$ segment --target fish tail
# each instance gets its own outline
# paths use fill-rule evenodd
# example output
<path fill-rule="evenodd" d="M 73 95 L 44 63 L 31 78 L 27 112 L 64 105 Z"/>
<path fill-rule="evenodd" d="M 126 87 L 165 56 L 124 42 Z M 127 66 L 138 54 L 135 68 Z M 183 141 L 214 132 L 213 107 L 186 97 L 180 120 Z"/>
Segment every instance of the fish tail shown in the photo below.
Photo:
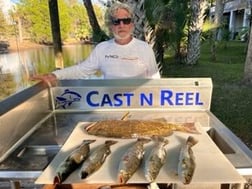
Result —
<path fill-rule="evenodd" d="M 96 141 L 95 139 L 84 139 L 82 143 L 84 143 L 88 144 L 92 143 Z"/>
<path fill-rule="evenodd" d="M 106 142 L 105 140 L 105 145 L 110 146 L 117 143 L 119 141 L 111 140 L 107 140 Z"/>
<path fill-rule="evenodd" d="M 95 126 L 97 123 L 98 122 L 94 122 L 85 127 L 85 129 L 87 132 L 91 129 L 92 130 L 91 128 Z"/>
<path fill-rule="evenodd" d="M 143 144 L 150 142 L 152 140 L 149 138 L 141 137 L 136 139 L 138 140 L 136 141 L 140 142 L 145 143 Z"/>
<path fill-rule="evenodd" d="M 193 146 L 198 143 L 198 140 L 191 136 L 189 136 L 186 143 L 188 144 L 186 145 Z"/>
<path fill-rule="evenodd" d="M 200 134 L 200 133 L 195 126 L 195 123 L 191 122 L 193 123 L 183 123 L 178 126 L 178 128 L 177 126 L 175 130 L 176 130 L 184 132 L 196 134 Z"/>

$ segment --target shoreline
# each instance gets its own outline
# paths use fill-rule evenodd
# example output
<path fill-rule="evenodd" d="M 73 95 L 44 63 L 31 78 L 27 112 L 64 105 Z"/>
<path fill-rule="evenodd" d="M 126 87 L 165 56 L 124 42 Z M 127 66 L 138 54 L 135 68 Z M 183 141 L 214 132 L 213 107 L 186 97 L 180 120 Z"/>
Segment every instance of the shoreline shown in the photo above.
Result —
<path fill-rule="evenodd" d="M 38 48 L 48 47 L 48 45 L 39 44 L 34 42 L 28 41 L 26 40 L 22 42 L 17 42 L 12 40 L 10 41 L 9 42 L 8 53 L 10 53 L 22 51 L 31 49 Z M 69 42 L 64 42 L 62 46 L 66 45 L 79 44 L 83 44 L 82 42 L 76 41 L 73 41 Z"/>
<path fill-rule="evenodd" d="M 44 45 L 39 44 L 32 42 L 28 41 L 18 42 L 12 40 L 10 41 L 9 42 L 8 52 L 10 53 L 22 51 L 36 48 L 41 48 L 46 46 Z"/>

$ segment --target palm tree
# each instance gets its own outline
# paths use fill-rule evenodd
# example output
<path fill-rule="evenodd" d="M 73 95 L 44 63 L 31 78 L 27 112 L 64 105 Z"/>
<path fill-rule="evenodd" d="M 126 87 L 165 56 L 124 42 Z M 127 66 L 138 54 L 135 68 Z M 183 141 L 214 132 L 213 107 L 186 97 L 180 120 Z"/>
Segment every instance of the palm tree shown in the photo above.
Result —
<path fill-rule="evenodd" d="M 208 3 L 207 0 L 191 0 L 190 3 L 190 8 L 191 10 L 188 27 L 188 42 L 187 49 L 186 64 L 188 64 L 192 65 L 196 64 L 199 59 L 200 55 L 200 47 L 201 47 L 200 43 L 201 37 L 201 33 L 203 25 L 205 14 L 205 12 L 207 8 Z"/>
<path fill-rule="evenodd" d="M 169 24 L 171 19 L 170 18 L 171 12 L 168 7 L 163 0 L 159 0 L 155 1 L 151 0 L 145 0 L 144 5 L 145 16 L 146 16 L 145 20 L 146 24 L 145 31 L 145 35 L 146 41 L 147 41 L 152 45 L 156 58 L 157 63 L 160 71 L 162 74 L 163 69 L 165 45 L 166 45 L 169 37 L 168 30 Z"/>
<path fill-rule="evenodd" d="M 175 53 L 174 58 L 175 58 L 175 62 L 180 63 L 183 61 L 186 51 L 186 34 L 185 29 L 187 21 L 188 9 L 188 2 L 184 0 L 157 0 L 159 1 L 145 0 L 146 15 L 148 20 L 153 31 L 154 41 L 154 50 L 158 52 L 156 52 L 158 60 L 162 63 L 161 68 L 163 68 L 166 66 L 163 60 L 164 56 L 164 52 L 165 48 L 173 49 Z"/>

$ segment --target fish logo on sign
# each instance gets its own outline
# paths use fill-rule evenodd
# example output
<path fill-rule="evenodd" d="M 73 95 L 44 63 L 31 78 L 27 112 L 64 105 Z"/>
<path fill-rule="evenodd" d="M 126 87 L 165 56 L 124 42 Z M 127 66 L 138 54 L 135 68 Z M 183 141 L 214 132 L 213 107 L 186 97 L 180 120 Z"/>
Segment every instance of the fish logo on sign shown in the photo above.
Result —
<path fill-rule="evenodd" d="M 74 91 L 72 91 L 68 89 L 66 89 L 61 95 L 56 97 L 56 108 L 61 108 L 65 109 L 70 106 L 75 102 L 79 102 L 82 96 L 78 93 Z"/>

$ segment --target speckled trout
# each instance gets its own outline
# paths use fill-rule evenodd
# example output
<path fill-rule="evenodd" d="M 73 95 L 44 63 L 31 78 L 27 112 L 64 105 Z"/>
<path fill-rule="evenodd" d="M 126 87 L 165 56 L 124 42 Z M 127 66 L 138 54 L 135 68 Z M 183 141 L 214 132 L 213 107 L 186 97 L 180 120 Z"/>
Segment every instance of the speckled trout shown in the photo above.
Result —
<path fill-rule="evenodd" d="M 154 145 L 152 149 L 145 162 L 144 170 L 145 176 L 145 177 L 149 183 L 154 182 L 160 171 L 160 170 L 165 163 L 166 161 L 167 155 L 166 146 L 169 142 L 168 140 L 163 137 L 159 136 L 155 136 L 151 137 L 154 142 Z"/>
<path fill-rule="evenodd" d="M 100 146 L 94 151 L 90 154 L 90 155 L 84 162 L 81 167 L 80 171 L 80 175 L 81 179 L 85 179 L 86 178 L 90 175 L 96 171 L 102 166 L 106 159 L 111 153 L 110 146 L 117 143 L 117 141 L 111 140 L 106 140 L 105 143 Z"/>
<path fill-rule="evenodd" d="M 71 153 L 57 168 L 56 173 L 57 174 L 54 179 L 54 184 L 59 184 L 66 180 L 69 175 L 82 164 L 84 160 L 88 157 L 90 150 L 90 144 L 96 141 L 94 140 L 83 140 L 82 144 L 79 146 L 73 151 Z"/>
<path fill-rule="evenodd" d="M 144 156 L 144 152 L 145 152 L 144 148 L 144 144 L 145 144 L 151 141 L 151 139 L 143 138 L 138 138 L 136 142 L 131 146 L 129 147 L 122 157 L 120 161 L 118 172 L 118 183 L 123 184 L 127 183 L 128 179 L 129 180 L 139 167 L 141 163 Z"/>
<path fill-rule="evenodd" d="M 189 184 L 191 181 L 193 177 L 194 172 L 196 167 L 195 159 L 192 148 L 194 145 L 198 143 L 198 140 L 191 136 L 190 135 L 187 139 L 186 143 L 183 145 L 180 151 L 179 161 L 178 166 L 178 175 L 183 184 Z"/>

